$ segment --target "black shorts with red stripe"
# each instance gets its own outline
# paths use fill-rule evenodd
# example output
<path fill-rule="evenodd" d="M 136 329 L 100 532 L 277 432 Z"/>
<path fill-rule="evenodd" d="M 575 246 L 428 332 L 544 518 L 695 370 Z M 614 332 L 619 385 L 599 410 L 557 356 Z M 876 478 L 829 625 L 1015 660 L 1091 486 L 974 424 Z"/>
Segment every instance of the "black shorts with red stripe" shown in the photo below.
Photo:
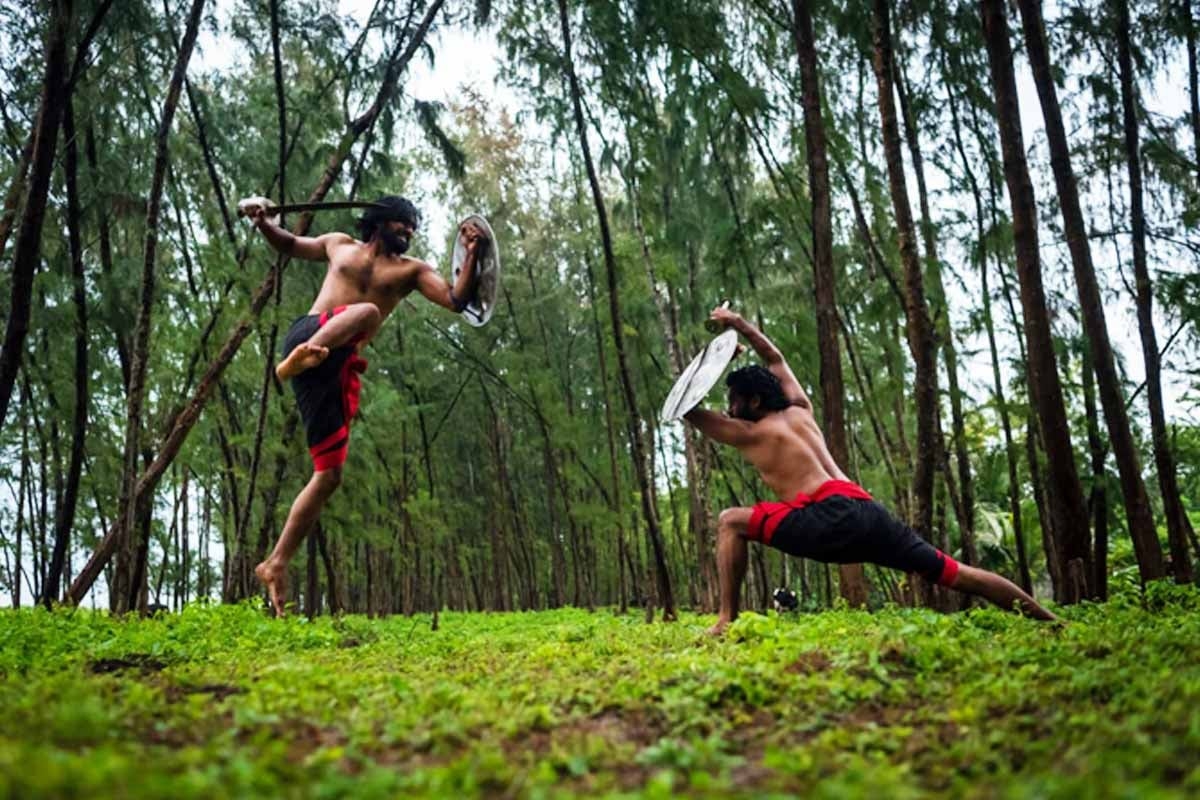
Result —
<path fill-rule="evenodd" d="M 348 452 L 350 422 L 357 412 L 360 386 L 358 374 L 365 370 L 366 361 L 358 356 L 354 344 L 331 348 L 327 358 L 319 364 L 295 376 L 291 381 L 306 432 L 307 442 L 316 472 L 338 467 L 345 462 Z M 330 312 L 303 316 L 295 320 L 285 336 L 282 351 L 284 357 L 309 339 L 331 318 L 345 309 L 339 307 Z"/>
<path fill-rule="evenodd" d="M 930 582 L 951 585 L 959 572 L 959 562 L 931 545 L 857 486 L 838 481 L 839 486 L 817 492 L 811 497 L 801 496 L 793 503 L 765 502 L 755 505 L 746 537 L 761 542 L 789 554 L 826 563 L 869 563 L 919 574 Z"/>

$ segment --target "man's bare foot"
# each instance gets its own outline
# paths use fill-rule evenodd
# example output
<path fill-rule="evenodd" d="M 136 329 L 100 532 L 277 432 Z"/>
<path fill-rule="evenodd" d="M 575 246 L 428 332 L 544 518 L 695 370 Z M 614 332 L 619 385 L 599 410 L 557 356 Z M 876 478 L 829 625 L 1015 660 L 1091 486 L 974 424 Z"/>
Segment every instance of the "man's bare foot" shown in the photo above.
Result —
<path fill-rule="evenodd" d="M 286 569 L 278 569 L 272 566 L 269 559 L 256 566 L 255 571 L 256 575 L 267 590 L 276 617 L 284 617 L 284 599 L 286 595 Z"/>
<path fill-rule="evenodd" d="M 277 365 L 276 370 L 277 377 L 282 381 L 288 380 L 305 371 L 320 364 L 328 357 L 329 348 L 305 342 L 295 347 L 287 357 Z"/>
<path fill-rule="evenodd" d="M 716 624 L 715 624 L 705 632 L 708 636 L 717 637 L 722 636 L 729 625 L 731 621 L 721 618 L 719 618 Z"/>

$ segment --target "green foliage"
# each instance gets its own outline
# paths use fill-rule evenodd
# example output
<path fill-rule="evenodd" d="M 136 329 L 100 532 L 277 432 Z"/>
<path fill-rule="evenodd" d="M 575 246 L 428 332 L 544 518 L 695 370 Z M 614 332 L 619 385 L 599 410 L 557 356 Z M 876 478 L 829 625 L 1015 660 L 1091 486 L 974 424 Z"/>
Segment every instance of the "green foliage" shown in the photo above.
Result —
<path fill-rule="evenodd" d="M 744 614 L 721 642 L 702 636 L 704 619 L 688 614 L 677 624 L 646 626 L 636 617 L 575 610 L 501 614 L 444 614 L 435 633 L 427 616 L 270 621 L 251 606 L 191 606 L 177 615 L 125 622 L 89 612 L 0 612 L 0 796 L 191 797 L 262 796 L 350 797 L 623 794 L 649 797 L 802 794 L 820 797 L 1182 797 L 1200 791 L 1200 738 L 1194 710 L 1200 701 L 1200 591 L 1158 582 L 1144 596 L 1122 592 L 1111 604 L 1065 608 L 1069 623 L 1058 629 L 990 609 L 949 616 L 921 610 L 841 611 L 783 617 Z"/>

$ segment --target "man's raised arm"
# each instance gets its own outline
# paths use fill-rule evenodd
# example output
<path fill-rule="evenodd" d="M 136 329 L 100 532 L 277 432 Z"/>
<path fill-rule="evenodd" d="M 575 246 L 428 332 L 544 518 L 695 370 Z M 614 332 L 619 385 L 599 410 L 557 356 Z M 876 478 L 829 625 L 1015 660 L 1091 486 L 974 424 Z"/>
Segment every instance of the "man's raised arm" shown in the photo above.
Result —
<path fill-rule="evenodd" d="M 247 206 L 246 211 L 269 244 L 279 253 L 301 259 L 316 261 L 328 261 L 327 245 L 336 241 L 350 241 L 350 236 L 340 233 L 331 233 L 316 237 L 297 236 L 272 222 L 269 216 L 270 209 L 263 206 Z"/>
<path fill-rule="evenodd" d="M 712 311 L 710 318 L 727 328 L 732 328 L 747 339 L 749 343 L 767 367 L 780 381 L 784 394 L 793 405 L 811 408 L 811 402 L 791 370 L 781 352 L 765 334 L 734 311 L 724 307 L 718 307 Z"/>
<path fill-rule="evenodd" d="M 460 228 L 460 236 L 464 239 L 466 252 L 459 274 L 453 286 L 432 267 L 426 264 L 419 272 L 417 278 L 417 289 L 427 299 L 455 313 L 459 313 L 469 304 L 482 247 L 487 246 L 487 238 L 482 228 L 472 222 L 466 223 Z"/>
<path fill-rule="evenodd" d="M 720 443 L 739 447 L 747 443 L 750 435 L 749 426 L 745 421 L 734 419 L 727 416 L 697 407 L 686 413 L 682 418 L 696 427 L 704 435 Z"/>

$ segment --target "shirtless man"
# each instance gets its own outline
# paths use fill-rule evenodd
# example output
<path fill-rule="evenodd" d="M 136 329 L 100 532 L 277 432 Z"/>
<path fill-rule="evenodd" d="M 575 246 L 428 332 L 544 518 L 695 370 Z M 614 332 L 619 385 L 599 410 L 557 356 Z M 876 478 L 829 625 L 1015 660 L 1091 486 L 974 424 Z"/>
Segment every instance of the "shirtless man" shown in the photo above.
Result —
<path fill-rule="evenodd" d="M 405 198 L 390 196 L 377 201 L 383 208 L 370 208 L 358 222 L 361 241 L 343 233 L 330 233 L 315 238 L 295 236 L 268 220 L 269 208 L 251 204 L 243 207 L 272 247 L 287 256 L 328 263 L 326 278 L 308 314 L 297 319 L 288 330 L 276 372 L 281 380 L 291 380 L 305 428 L 314 470 L 311 478 L 295 499 L 274 550 L 254 571 L 268 591 L 276 615 L 283 616 L 286 596 L 287 565 L 342 479 L 342 466 L 348 453 L 349 425 L 359 406 L 359 375 L 368 365 L 358 354 L 404 297 L 416 290 L 428 300 L 451 311 L 460 312 L 469 299 L 484 231 L 472 223 L 459 231 L 466 247 L 466 259 L 453 287 L 430 264 L 404 255 L 421 220 L 417 208 Z"/>
<path fill-rule="evenodd" d="M 726 415 L 696 408 L 683 417 L 711 439 L 736 447 L 783 502 L 761 502 L 752 507 L 727 508 L 719 515 L 717 556 L 720 585 L 720 617 L 709 633 L 719 636 L 738 615 L 740 590 L 747 569 L 748 541 L 755 541 L 793 555 L 829 563 L 869 562 L 914 573 L 961 592 L 981 596 L 1001 607 L 1044 620 L 1057 619 L 1014 584 L 998 574 L 959 563 L 929 544 L 875 501 L 859 486 L 851 482 L 831 457 L 815 419 L 811 403 L 780 352 L 762 332 L 727 308 L 716 308 L 710 318 L 744 336 L 768 367 L 753 365 L 736 370 L 727 377 L 729 409 Z"/>

